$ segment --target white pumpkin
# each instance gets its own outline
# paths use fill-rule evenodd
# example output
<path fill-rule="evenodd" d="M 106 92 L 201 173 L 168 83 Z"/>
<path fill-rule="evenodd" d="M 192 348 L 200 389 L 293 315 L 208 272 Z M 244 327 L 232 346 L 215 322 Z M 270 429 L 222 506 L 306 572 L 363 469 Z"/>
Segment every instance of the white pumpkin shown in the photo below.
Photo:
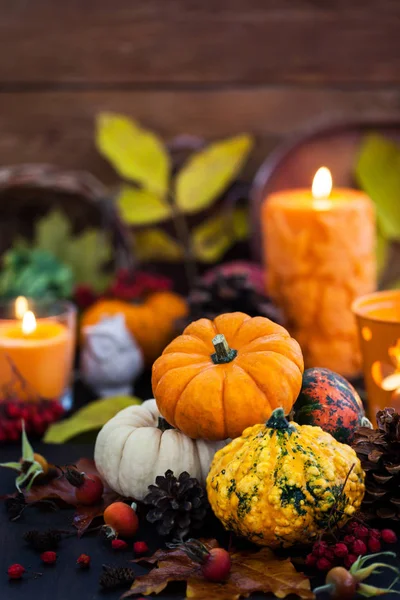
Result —
<path fill-rule="evenodd" d="M 177 477 L 184 470 L 204 484 L 215 452 L 225 445 L 227 441 L 209 441 L 198 439 L 192 439 L 176 429 L 164 429 L 158 427 L 161 416 L 153 398 L 140 405 L 135 405 L 125 408 L 104 425 L 97 438 L 94 455 L 96 466 L 100 474 L 112 489 L 124 496 L 133 498 L 141 502 L 147 494 L 149 485 L 154 483 L 157 476 L 162 475 L 170 468 Z"/>

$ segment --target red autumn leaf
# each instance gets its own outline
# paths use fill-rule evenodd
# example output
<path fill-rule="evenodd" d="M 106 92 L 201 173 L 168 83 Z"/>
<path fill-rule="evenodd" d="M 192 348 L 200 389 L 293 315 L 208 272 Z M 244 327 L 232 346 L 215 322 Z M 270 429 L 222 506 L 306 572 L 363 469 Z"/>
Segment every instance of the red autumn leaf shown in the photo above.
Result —
<path fill-rule="evenodd" d="M 27 504 L 49 499 L 56 500 L 60 500 L 65 503 L 71 505 L 76 506 L 77 504 L 75 493 L 76 490 L 60 472 L 58 477 L 55 478 L 44 484 L 33 485 L 30 490 L 24 492 L 25 497 Z M 86 458 L 80 458 L 75 465 L 78 472 L 84 472 L 87 474 L 98 474 L 94 461 Z"/>
<path fill-rule="evenodd" d="M 201 600 L 208 600 L 213 597 L 222 600 L 238 600 L 244 598 L 255 592 L 273 593 L 277 598 L 284 598 L 289 595 L 295 595 L 304 600 L 311 600 L 315 597 L 310 588 L 309 579 L 301 573 L 297 572 L 290 560 L 278 560 L 270 549 L 264 548 L 256 552 L 236 552 L 231 555 L 232 566 L 228 580 L 223 583 L 216 583 L 206 580 L 201 573 L 201 567 L 189 558 L 182 547 L 174 550 L 159 550 L 150 558 L 138 559 L 134 562 L 146 562 L 159 567 L 153 569 L 147 574 L 136 578 L 130 590 L 124 594 L 121 598 L 129 598 L 140 594 L 147 595 L 160 593 L 172 581 L 187 581 L 186 597 Z M 216 540 L 200 540 L 209 549 L 218 545 Z"/>
<path fill-rule="evenodd" d="M 78 532 L 78 537 L 81 537 L 91 525 L 95 519 L 102 517 L 105 509 L 111 504 L 120 498 L 120 496 L 106 486 L 103 495 L 103 499 L 102 503 L 90 506 L 78 505 L 73 518 L 73 524 Z"/>
<path fill-rule="evenodd" d="M 27 504 L 45 500 L 61 501 L 61 503 L 76 506 L 76 511 L 73 518 L 73 524 L 76 528 L 80 537 L 84 533 L 96 518 L 102 517 L 105 508 L 117 499 L 118 495 L 105 485 L 102 502 L 98 504 L 90 506 L 78 505 L 75 494 L 76 488 L 70 484 L 64 476 L 60 476 L 44 484 L 40 485 L 33 485 L 32 488 L 24 493 Z M 99 475 L 93 460 L 85 458 L 80 458 L 75 465 L 78 472 L 84 472 L 88 475 L 94 474 Z"/>

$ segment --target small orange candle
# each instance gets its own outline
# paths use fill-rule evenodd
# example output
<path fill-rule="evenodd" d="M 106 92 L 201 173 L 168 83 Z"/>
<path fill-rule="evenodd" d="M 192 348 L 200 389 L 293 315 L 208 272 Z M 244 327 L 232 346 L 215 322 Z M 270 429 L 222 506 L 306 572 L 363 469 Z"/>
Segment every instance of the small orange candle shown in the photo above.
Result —
<path fill-rule="evenodd" d="M 39 397 L 47 399 L 58 399 L 66 389 L 73 359 L 74 340 L 72 334 L 64 324 L 52 319 L 41 319 L 37 321 L 32 311 L 26 311 L 23 315 L 21 322 L 12 321 L 8 323 L 3 321 L 0 330 L 0 386 L 9 384 L 10 378 L 10 363 L 15 366 L 30 387 Z"/>
<path fill-rule="evenodd" d="M 332 180 L 329 170 L 323 167 L 316 174 L 311 190 L 300 189 L 288 190 L 269 195 L 262 206 L 262 221 L 268 292 L 284 312 L 291 333 L 301 345 L 307 366 L 327 367 L 349 378 L 359 374 L 361 366 L 356 324 L 350 308 L 355 297 L 376 290 L 375 227 L 375 213 L 372 201 L 361 191 L 345 188 L 332 189 Z"/>

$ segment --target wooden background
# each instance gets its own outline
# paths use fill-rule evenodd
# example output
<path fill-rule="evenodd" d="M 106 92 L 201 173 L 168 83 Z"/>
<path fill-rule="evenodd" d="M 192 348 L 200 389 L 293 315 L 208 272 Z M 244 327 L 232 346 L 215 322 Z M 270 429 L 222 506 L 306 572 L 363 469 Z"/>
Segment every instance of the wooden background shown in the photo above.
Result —
<path fill-rule="evenodd" d="M 255 133 L 258 142 L 249 170 L 250 174 L 270 150 L 283 138 L 313 123 L 354 116 L 388 114 L 400 118 L 400 1 L 393 0 L 141 0 L 0 0 L 0 164 L 49 161 L 66 167 L 84 167 L 106 182 L 115 181 L 115 175 L 97 154 L 93 142 L 94 115 L 103 110 L 117 111 L 131 115 L 168 138 L 180 133 L 198 134 L 213 139 L 244 131 Z"/>

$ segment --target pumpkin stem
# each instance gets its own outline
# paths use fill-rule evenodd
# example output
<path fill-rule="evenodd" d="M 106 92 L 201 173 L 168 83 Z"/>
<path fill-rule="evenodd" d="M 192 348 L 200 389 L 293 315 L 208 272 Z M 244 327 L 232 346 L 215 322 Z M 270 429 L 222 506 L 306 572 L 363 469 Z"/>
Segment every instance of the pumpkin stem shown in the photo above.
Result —
<path fill-rule="evenodd" d="M 283 430 L 287 429 L 290 433 L 296 429 L 289 423 L 285 417 L 284 412 L 282 408 L 278 408 L 273 411 L 271 416 L 265 425 L 269 428 L 279 430 Z"/>
<path fill-rule="evenodd" d="M 214 337 L 212 341 L 215 351 L 211 356 L 212 361 L 216 364 L 225 364 L 231 362 L 237 355 L 237 350 L 230 348 L 223 334 L 219 334 Z"/>
<path fill-rule="evenodd" d="M 159 417 L 158 419 L 158 423 L 157 427 L 161 432 L 165 432 L 163 431 L 174 429 L 174 427 L 167 422 L 163 417 Z"/>

